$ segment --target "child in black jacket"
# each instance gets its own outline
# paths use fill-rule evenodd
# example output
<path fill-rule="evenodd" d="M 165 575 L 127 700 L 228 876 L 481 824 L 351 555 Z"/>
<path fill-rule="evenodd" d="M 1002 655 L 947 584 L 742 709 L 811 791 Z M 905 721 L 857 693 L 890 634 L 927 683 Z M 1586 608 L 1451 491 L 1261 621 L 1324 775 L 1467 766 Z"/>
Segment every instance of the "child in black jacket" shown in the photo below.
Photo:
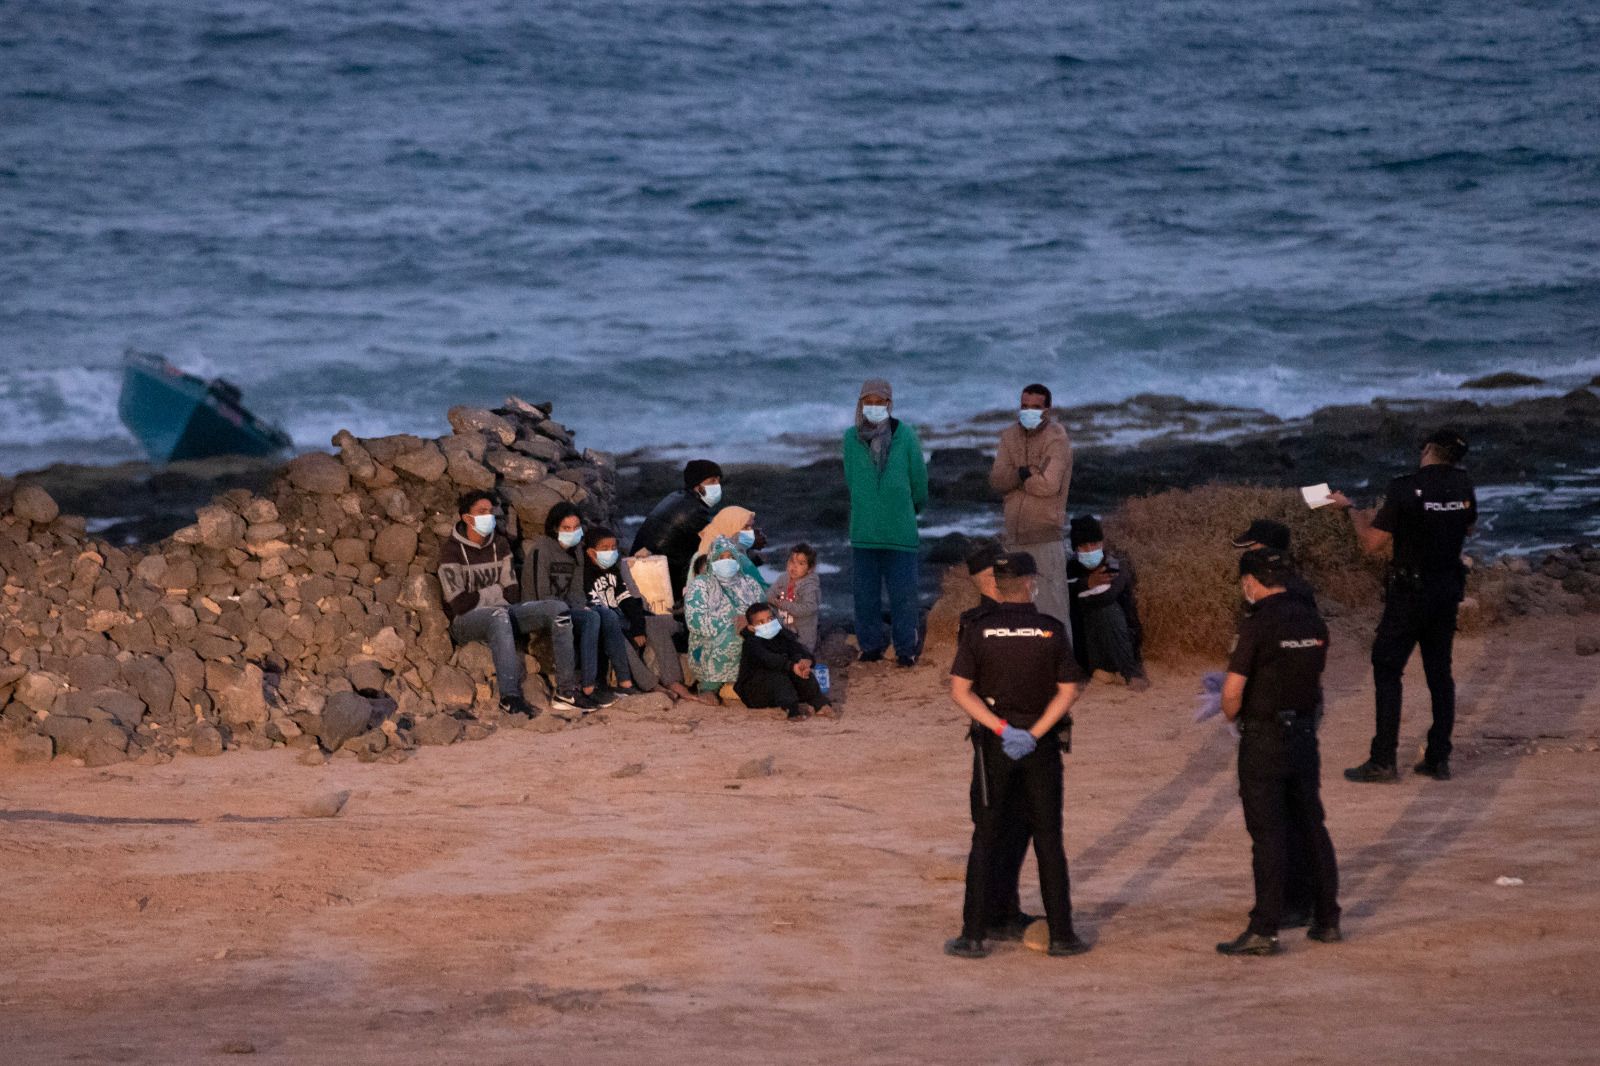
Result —
<path fill-rule="evenodd" d="M 808 705 L 818 713 L 832 715 L 833 708 L 812 674 L 813 655 L 792 635 L 784 631 L 771 606 L 764 602 L 748 607 L 739 672 L 734 688 L 741 701 L 749 708 L 782 707 L 791 721 L 810 716 L 801 706 Z"/>

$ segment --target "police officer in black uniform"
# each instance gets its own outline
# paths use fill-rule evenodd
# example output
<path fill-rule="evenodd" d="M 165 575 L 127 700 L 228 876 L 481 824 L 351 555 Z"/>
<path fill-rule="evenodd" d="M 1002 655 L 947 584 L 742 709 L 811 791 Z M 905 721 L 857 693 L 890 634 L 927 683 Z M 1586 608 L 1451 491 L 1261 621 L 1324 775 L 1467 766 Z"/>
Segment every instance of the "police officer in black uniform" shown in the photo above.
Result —
<path fill-rule="evenodd" d="M 1276 955 L 1291 841 L 1296 835 L 1310 841 L 1313 914 L 1309 938 L 1327 943 L 1340 941 L 1336 859 L 1320 798 L 1320 763 L 1316 731 L 1322 704 L 1321 676 L 1327 657 L 1328 629 L 1314 608 L 1285 590 L 1294 571 L 1286 556 L 1269 549 L 1256 549 L 1240 557 L 1241 592 L 1257 608 L 1242 620 L 1222 691 L 1222 710 L 1240 728 L 1239 773 L 1241 802 L 1252 843 L 1255 901 L 1246 930 L 1233 940 L 1216 945 L 1226 955 Z"/>
<path fill-rule="evenodd" d="M 1387 580 L 1385 607 L 1372 647 L 1377 725 L 1367 762 L 1344 771 L 1347 779 L 1358 782 L 1392 782 L 1397 780 L 1397 754 L 1402 701 L 1402 676 L 1413 649 L 1419 644 L 1434 717 L 1424 755 L 1413 771 L 1441 781 L 1449 780 L 1455 707 L 1455 689 L 1451 663 L 1458 608 L 1465 592 L 1465 570 L 1461 558 L 1463 542 L 1477 522 L 1477 503 L 1472 479 L 1459 465 L 1468 451 L 1467 441 L 1454 429 L 1443 429 L 1430 436 L 1423 447 L 1420 471 L 1392 479 L 1380 507 L 1374 512 L 1356 511 L 1341 493 L 1332 494 L 1335 503 L 1348 509 L 1363 550 L 1380 555 L 1392 542 L 1393 556 Z"/>
<path fill-rule="evenodd" d="M 995 874 L 990 880 L 989 927 L 985 939 L 1003 941 L 1022 940 L 1030 924 L 1039 919 L 1021 909 L 1019 888 L 1020 872 L 1032 839 L 1020 790 L 1003 823 L 1002 837 L 997 847 Z M 1004 553 L 997 543 L 987 542 L 981 544 L 967 556 L 966 563 L 971 578 L 980 596 L 979 604 L 961 614 L 958 624 L 958 640 L 971 627 L 978 624 L 992 610 L 999 607 L 993 569 L 995 561 Z M 974 826 L 978 824 L 985 804 L 986 788 L 980 775 L 982 729 L 973 722 L 968 732 L 974 748 L 974 768 L 970 796 L 971 815 Z"/>
<path fill-rule="evenodd" d="M 1301 928 L 1310 924 L 1314 898 L 1312 871 L 1314 867 L 1314 841 L 1293 830 L 1290 835 L 1288 863 L 1285 878 L 1283 911 L 1279 925 L 1280 929 Z M 1268 549 L 1281 553 L 1293 564 L 1291 549 L 1292 531 L 1281 522 L 1266 518 L 1257 518 L 1232 540 L 1233 547 L 1246 551 Z M 1313 609 L 1318 609 L 1314 587 L 1296 569 L 1285 582 L 1285 595 L 1302 600 Z M 1243 614 L 1254 613 L 1255 607 L 1246 604 Z"/>
<path fill-rule="evenodd" d="M 1033 838 L 1050 936 L 1048 953 L 1055 956 L 1078 955 L 1090 949 L 1073 931 L 1067 863 L 1062 833 L 1063 781 L 1059 730 L 1084 682 L 1062 622 L 1040 612 L 1031 604 L 1036 564 L 1027 552 L 1002 553 L 993 565 L 998 602 L 963 632 L 952 669 L 952 698 L 983 731 L 976 736 L 975 783 L 981 795 L 968 862 L 962 933 L 945 944 L 947 954 L 978 959 L 990 953 L 985 939 L 995 922 L 990 908 L 1008 822 L 1021 814 Z"/>

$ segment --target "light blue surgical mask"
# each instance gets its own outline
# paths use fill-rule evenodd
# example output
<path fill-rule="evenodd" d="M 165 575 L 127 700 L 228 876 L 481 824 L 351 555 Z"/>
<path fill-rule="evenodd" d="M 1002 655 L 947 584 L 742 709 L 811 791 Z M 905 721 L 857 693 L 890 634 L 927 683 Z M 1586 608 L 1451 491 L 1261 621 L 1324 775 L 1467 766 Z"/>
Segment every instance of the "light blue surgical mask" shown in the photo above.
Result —
<path fill-rule="evenodd" d="M 583 540 L 583 530 L 581 526 L 576 530 L 566 531 L 558 531 L 557 538 L 558 542 L 564 547 L 569 549 L 578 545 Z"/>
<path fill-rule="evenodd" d="M 739 545 L 743 548 L 748 549 L 754 547 L 756 540 L 756 535 L 753 530 L 746 529 L 738 531 L 736 539 Z"/>
<path fill-rule="evenodd" d="M 605 569 L 610 569 L 618 563 L 620 555 L 619 550 L 614 549 L 610 550 L 598 551 L 595 554 L 595 561 L 600 568 Z"/>
<path fill-rule="evenodd" d="M 874 424 L 880 424 L 889 418 L 889 408 L 885 405 L 864 405 L 861 410 L 865 419 Z"/>
<path fill-rule="evenodd" d="M 738 560 L 731 558 L 719 558 L 710 564 L 713 574 L 719 579 L 724 581 L 731 580 L 739 574 L 740 568 Z"/>
<path fill-rule="evenodd" d="M 702 485 L 699 492 L 707 506 L 714 508 L 720 503 L 722 496 L 722 487 L 718 482 Z"/>
<path fill-rule="evenodd" d="M 492 514 L 471 516 L 471 522 L 474 529 L 479 535 L 487 537 L 492 536 L 496 528 L 496 516 Z"/>
<path fill-rule="evenodd" d="M 1025 408 L 1019 410 L 1019 423 L 1027 430 L 1032 430 L 1037 428 L 1043 423 L 1044 411 L 1040 409 L 1033 409 Z"/>
<path fill-rule="evenodd" d="M 1102 548 L 1089 552 L 1077 552 L 1076 555 L 1079 562 L 1088 569 L 1097 569 L 1103 562 L 1106 554 Z"/>
<path fill-rule="evenodd" d="M 770 639 L 776 636 L 780 632 L 782 627 L 780 622 L 774 618 L 768 621 L 754 627 L 754 632 L 759 638 L 766 639 Z"/>

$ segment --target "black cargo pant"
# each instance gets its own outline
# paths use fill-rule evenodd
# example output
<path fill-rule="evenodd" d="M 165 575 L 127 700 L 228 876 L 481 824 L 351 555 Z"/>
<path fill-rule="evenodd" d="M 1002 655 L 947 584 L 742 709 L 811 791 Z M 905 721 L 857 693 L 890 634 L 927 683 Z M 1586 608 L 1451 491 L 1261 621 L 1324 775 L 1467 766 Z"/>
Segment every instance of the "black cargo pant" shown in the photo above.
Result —
<path fill-rule="evenodd" d="M 1370 750 L 1370 760 L 1377 765 L 1396 766 L 1403 693 L 1402 676 L 1413 650 L 1420 645 L 1423 666 L 1432 705 L 1432 725 L 1428 733 L 1424 759 L 1430 766 L 1446 761 L 1451 754 L 1455 707 L 1455 686 L 1452 674 L 1453 643 L 1463 586 L 1458 575 L 1391 576 L 1383 614 L 1375 636 L 1371 655 L 1375 681 L 1376 729 Z"/>
<path fill-rule="evenodd" d="M 1052 735 L 1041 741 L 1034 752 L 1017 761 L 1004 754 L 999 737 L 986 731 L 976 737 L 978 783 L 984 801 L 975 822 L 967 869 L 962 936 L 982 940 L 1000 918 L 992 913 L 993 887 L 1003 851 L 1020 814 L 1032 836 L 1046 915 L 1052 941 L 1072 937 L 1069 877 L 1062 833 L 1063 777 L 1061 747 Z"/>
<path fill-rule="evenodd" d="M 736 684 L 735 692 L 748 709 L 778 707 L 791 711 L 804 702 L 815 709 L 828 704 L 829 700 L 813 677 L 800 678 L 791 672 L 767 671 L 763 670 Z"/>
<path fill-rule="evenodd" d="M 989 884 L 988 919 L 992 930 L 1018 918 L 1022 912 L 1019 891 L 1020 872 L 1032 839 L 1021 790 L 1017 790 L 1002 826 L 1002 836 L 996 848 L 995 866 Z M 977 827 L 987 800 L 987 782 L 982 776 L 981 727 L 975 727 L 968 731 L 974 750 L 970 803 L 973 825 Z"/>
<path fill-rule="evenodd" d="M 1250 914 L 1249 931 L 1275 937 L 1282 917 L 1290 865 L 1301 858 L 1291 851 L 1297 838 L 1310 846 L 1308 855 L 1313 921 L 1320 926 L 1338 925 L 1340 911 L 1337 901 L 1337 864 L 1320 797 L 1320 759 L 1315 729 L 1309 718 L 1297 718 L 1290 724 L 1251 721 L 1244 723 L 1238 762 L 1240 793 L 1246 826 L 1251 838 L 1255 904 Z"/>

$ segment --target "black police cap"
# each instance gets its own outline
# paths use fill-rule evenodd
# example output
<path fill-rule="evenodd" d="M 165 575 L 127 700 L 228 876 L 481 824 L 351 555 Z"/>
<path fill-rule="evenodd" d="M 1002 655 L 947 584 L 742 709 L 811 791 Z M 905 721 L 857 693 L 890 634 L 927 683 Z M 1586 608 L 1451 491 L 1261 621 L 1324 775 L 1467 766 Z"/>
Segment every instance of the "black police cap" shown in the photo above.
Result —
<path fill-rule="evenodd" d="M 994 574 L 996 578 L 1019 578 L 1033 576 L 1038 572 L 1036 562 L 1030 553 L 1019 551 L 1001 553 L 994 563 Z"/>
<path fill-rule="evenodd" d="M 1243 548 L 1251 544 L 1257 544 L 1280 551 L 1287 551 L 1290 545 L 1291 535 L 1289 528 L 1283 524 L 1269 519 L 1259 518 L 1254 520 L 1246 530 L 1235 537 L 1232 543 L 1235 548 Z"/>
<path fill-rule="evenodd" d="M 1424 443 L 1439 449 L 1446 461 L 1453 464 L 1458 463 L 1466 456 L 1469 446 L 1464 436 L 1456 429 L 1449 427 L 1443 427 L 1431 434 Z"/>
<path fill-rule="evenodd" d="M 1245 552 L 1239 559 L 1239 573 L 1241 577 L 1248 576 L 1253 577 L 1262 584 L 1271 587 L 1281 587 L 1294 573 L 1293 563 L 1285 553 L 1268 548 L 1261 548 Z"/>
<path fill-rule="evenodd" d="M 965 561 L 970 575 L 976 575 L 993 567 L 997 559 L 1004 553 L 998 544 L 992 542 L 984 543 L 968 554 Z"/>

